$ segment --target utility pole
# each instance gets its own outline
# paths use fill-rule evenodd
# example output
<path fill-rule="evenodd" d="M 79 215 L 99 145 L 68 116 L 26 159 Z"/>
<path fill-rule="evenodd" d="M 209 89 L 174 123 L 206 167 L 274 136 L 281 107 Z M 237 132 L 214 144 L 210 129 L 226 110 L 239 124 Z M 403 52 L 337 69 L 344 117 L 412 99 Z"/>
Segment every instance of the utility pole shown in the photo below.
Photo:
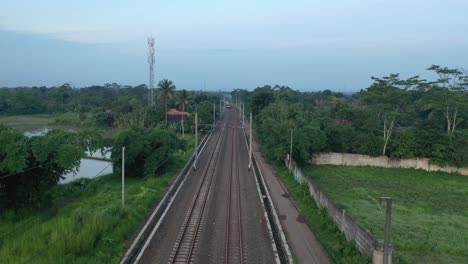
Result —
<path fill-rule="evenodd" d="M 195 171 L 197 169 L 198 155 L 198 114 L 196 111 L 195 116 L 195 156 L 194 167 Z"/>
<path fill-rule="evenodd" d="M 181 121 L 181 126 L 182 138 L 184 138 L 184 117 L 182 114 Z"/>
<path fill-rule="evenodd" d="M 241 103 L 241 114 L 242 128 L 244 128 L 244 105 L 245 104 Z"/>
<path fill-rule="evenodd" d="M 291 133 L 290 148 L 289 162 L 289 166 L 291 169 L 292 160 L 292 156 L 293 140 L 293 129 L 291 129 Z"/>
<path fill-rule="evenodd" d="M 249 137 L 249 164 L 248 166 L 249 170 L 251 169 L 252 165 L 252 134 L 253 136 L 252 129 L 252 113 L 250 113 L 250 120 Z"/>
<path fill-rule="evenodd" d="M 389 264 L 389 257 L 391 253 L 390 251 L 391 235 L 391 224 L 392 204 L 392 198 L 390 197 L 381 197 L 380 200 L 382 201 L 386 201 L 387 205 L 386 206 L 386 221 L 385 226 L 384 247 L 384 264 Z"/>
<path fill-rule="evenodd" d="M 122 207 L 126 206 L 125 205 L 125 147 L 122 147 L 122 164 L 121 168 L 122 176 Z"/>
<path fill-rule="evenodd" d="M 213 101 L 213 129 L 214 129 L 216 121 L 215 115 L 216 115 L 215 107 L 215 103 Z"/>

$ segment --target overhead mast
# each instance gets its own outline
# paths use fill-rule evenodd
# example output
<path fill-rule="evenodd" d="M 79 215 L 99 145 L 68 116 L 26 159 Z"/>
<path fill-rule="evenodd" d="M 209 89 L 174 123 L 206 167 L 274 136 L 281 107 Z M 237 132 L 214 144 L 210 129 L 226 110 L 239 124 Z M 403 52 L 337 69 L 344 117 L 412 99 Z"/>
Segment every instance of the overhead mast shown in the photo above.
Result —
<path fill-rule="evenodd" d="M 153 37 L 149 37 L 147 41 L 148 43 L 148 62 L 150 69 L 149 83 L 148 100 L 148 105 L 152 105 L 153 106 L 155 104 L 154 99 L 154 72 L 155 56 L 155 52 L 154 47 L 155 41 Z"/>

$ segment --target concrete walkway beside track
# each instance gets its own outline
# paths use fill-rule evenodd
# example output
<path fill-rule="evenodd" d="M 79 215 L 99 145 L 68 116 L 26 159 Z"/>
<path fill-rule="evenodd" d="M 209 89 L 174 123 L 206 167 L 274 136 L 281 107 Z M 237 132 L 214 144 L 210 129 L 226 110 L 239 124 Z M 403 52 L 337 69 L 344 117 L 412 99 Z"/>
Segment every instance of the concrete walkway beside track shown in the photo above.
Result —
<path fill-rule="evenodd" d="M 254 138 L 253 147 L 253 154 L 264 177 L 265 182 L 269 191 L 278 215 L 292 253 L 300 264 L 306 264 L 316 263 L 320 264 L 329 262 L 327 255 L 322 246 L 304 221 L 302 215 L 293 203 L 287 190 L 278 178 L 274 169 L 264 156 L 259 145 Z"/>

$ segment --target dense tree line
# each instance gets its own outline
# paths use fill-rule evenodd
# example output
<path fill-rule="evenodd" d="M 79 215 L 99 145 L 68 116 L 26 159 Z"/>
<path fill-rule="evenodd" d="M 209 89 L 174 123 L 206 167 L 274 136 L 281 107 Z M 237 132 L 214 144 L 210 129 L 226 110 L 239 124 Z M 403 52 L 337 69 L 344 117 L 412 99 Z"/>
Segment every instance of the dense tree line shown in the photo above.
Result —
<path fill-rule="evenodd" d="M 169 125 L 181 131 L 182 123 L 168 124 L 166 112 L 170 108 L 176 108 L 183 111 L 193 112 L 200 108 L 199 114 L 202 118 L 203 123 L 212 123 L 212 108 L 208 109 L 207 105 L 216 104 L 218 113 L 219 93 L 214 93 L 182 90 L 178 91 L 172 81 L 163 78 L 158 84 L 156 91 L 156 105 L 148 107 L 148 90 L 146 85 L 128 86 L 114 83 L 101 86 L 96 85 L 88 87 L 74 88 L 67 83 L 60 86 L 48 87 L 30 87 L 0 88 L 0 115 L 46 114 L 63 113 L 75 113 L 81 123 L 85 125 L 94 125 L 108 127 L 124 127 L 139 126 L 150 127 L 159 126 L 164 127 Z M 185 122 L 185 131 L 193 130 L 193 117 Z"/>
<path fill-rule="evenodd" d="M 113 151 L 111 156 L 115 172 L 120 174 L 121 170 L 122 154 L 121 150 L 125 145 L 125 167 L 131 177 L 146 177 L 154 175 L 158 172 L 163 171 L 174 154 L 179 150 L 185 150 L 186 146 L 186 142 L 178 138 L 174 132 L 167 130 L 132 127 L 119 133 L 112 148 L 118 151 Z"/>
<path fill-rule="evenodd" d="M 434 80 L 424 80 L 416 76 L 403 80 L 397 73 L 380 78 L 372 77 L 373 82 L 369 87 L 351 95 L 346 95 L 328 90 L 317 92 L 300 92 L 285 86 L 270 86 L 258 87 L 253 92 L 237 89 L 231 94 L 248 102 L 247 107 L 254 113 L 257 134 L 271 159 L 278 161 L 284 159 L 289 152 L 290 133 L 292 129 L 294 137 L 293 157 L 300 162 L 306 162 L 314 152 L 328 151 L 367 154 L 372 156 L 385 155 L 396 158 L 405 158 L 426 157 L 436 164 L 443 165 L 468 166 L 468 75 L 465 71 L 433 65 L 427 69 L 435 74 Z"/>
<path fill-rule="evenodd" d="M 25 207 L 38 207 L 43 205 L 50 201 L 52 195 L 51 190 L 63 177 L 66 173 L 75 171 L 87 149 L 95 149 L 96 144 L 95 139 L 97 135 L 93 135 L 87 132 L 79 133 L 71 133 L 60 130 L 52 130 L 43 136 L 27 137 L 15 129 L 0 125 L 0 208 L 5 208 L 14 207 L 18 208 Z"/>
<path fill-rule="evenodd" d="M 116 149 L 111 156 L 115 173 L 119 173 L 121 169 L 121 147 L 126 146 L 126 170 L 131 172 L 130 177 L 147 177 L 159 174 L 170 162 L 177 151 L 186 149 L 188 143 L 179 137 L 177 133 L 192 133 L 194 128 L 194 114 L 179 122 L 168 122 L 167 109 L 172 108 L 192 112 L 197 111 L 202 133 L 204 126 L 213 124 L 213 104 L 218 105 L 220 95 L 216 93 L 178 90 L 172 81 L 165 79 L 159 82 L 155 98 L 157 103 L 153 106 L 148 106 L 148 89 L 144 84 L 133 87 L 110 84 L 80 88 L 72 88 L 68 83 L 58 87 L 34 87 L 0 88 L 0 115 L 73 113 L 84 127 L 106 127 L 117 130 L 113 138 L 103 139 L 101 135 L 90 129 L 80 133 L 52 130 L 42 136 L 27 137 L 15 129 L 0 125 L 0 208 L 42 207 L 52 200 L 53 189 L 66 173 L 75 171 L 87 149 L 97 149 L 106 145 Z M 219 107 L 215 111 L 219 116 Z"/>

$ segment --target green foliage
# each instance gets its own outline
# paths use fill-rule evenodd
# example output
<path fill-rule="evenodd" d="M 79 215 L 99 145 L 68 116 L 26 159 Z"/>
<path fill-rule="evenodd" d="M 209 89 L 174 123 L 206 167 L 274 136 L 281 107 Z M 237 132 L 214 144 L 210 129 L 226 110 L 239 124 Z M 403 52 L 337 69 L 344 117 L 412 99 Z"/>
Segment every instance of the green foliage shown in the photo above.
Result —
<path fill-rule="evenodd" d="M 414 158 L 419 156 L 420 145 L 424 142 L 420 142 L 420 137 L 418 137 L 417 132 L 413 129 L 409 130 L 405 130 L 401 131 L 395 136 L 395 139 L 391 147 L 396 149 L 391 152 L 391 157 L 396 158 Z"/>
<path fill-rule="evenodd" d="M 27 151 L 28 153 L 27 144 L 27 139 L 19 132 L 11 128 L 1 125 L 0 126 L 0 171 L 4 174 L 16 173 L 24 169 L 27 165 Z"/>
<path fill-rule="evenodd" d="M 166 130 L 152 129 L 147 129 L 135 127 L 130 128 L 122 131 L 117 137 L 113 146 L 113 150 L 111 157 L 115 171 L 120 173 L 122 160 L 121 151 L 122 147 L 125 146 L 125 165 L 126 171 L 132 171 L 132 176 L 139 177 L 146 177 L 154 175 L 158 170 L 162 170 L 167 161 L 170 161 L 176 151 L 184 148 L 184 141 L 178 139 L 175 133 Z"/>
<path fill-rule="evenodd" d="M 400 80 L 398 74 L 390 74 L 389 76 L 381 78 L 372 77 L 374 83 L 364 91 L 361 92 L 361 103 L 365 103 L 370 111 L 375 115 L 379 121 L 378 125 L 383 126 L 383 139 L 382 144 L 383 146 L 382 155 L 385 155 L 389 141 L 391 137 L 395 127 L 398 123 L 400 117 L 405 113 L 410 102 L 409 95 L 406 91 L 408 88 L 421 85 L 421 81 L 418 80 L 418 76 L 412 77 L 406 80 Z"/>
<path fill-rule="evenodd" d="M 435 72 L 440 77 L 435 81 L 429 82 L 416 76 L 405 79 L 400 78 L 399 74 L 391 74 L 382 78 L 372 77 L 373 83 L 367 88 L 351 96 L 347 96 L 327 90 L 320 92 L 298 92 L 286 86 L 265 86 L 256 88 L 253 92 L 237 89 L 232 92 L 232 96 L 248 102 L 247 112 L 253 112 L 255 120 L 255 129 L 269 157 L 275 161 L 280 161 L 289 153 L 290 135 L 292 129 L 298 136 L 298 141 L 293 150 L 293 158 L 302 163 L 310 158 L 315 151 L 324 151 L 366 154 L 373 156 L 387 155 L 396 158 L 431 158 L 432 162 L 441 165 L 468 166 L 467 160 L 468 136 L 464 131 L 468 128 L 468 75 L 462 70 L 433 65 L 428 70 Z"/>
<path fill-rule="evenodd" d="M 310 159 L 310 153 L 314 153 L 323 150 L 326 146 L 326 136 L 318 124 L 308 122 L 306 119 L 307 114 L 301 109 L 300 105 L 289 105 L 282 103 L 274 103 L 269 105 L 262 110 L 257 118 L 258 122 L 256 128 L 256 130 L 269 158 L 277 162 L 279 162 L 285 159 L 290 150 L 290 141 L 291 131 L 293 131 L 293 158 L 300 164 Z"/>
<path fill-rule="evenodd" d="M 452 140 L 452 151 L 451 156 L 449 160 L 453 161 L 454 165 L 458 166 L 459 167 L 464 167 L 468 166 L 468 129 L 461 129 L 457 131 L 455 131 L 454 136 Z"/>
<path fill-rule="evenodd" d="M 115 114 L 111 112 L 99 112 L 95 114 L 94 113 L 93 119 L 95 124 L 98 126 L 112 127 L 115 121 Z"/>
<path fill-rule="evenodd" d="M 460 69 L 452 69 L 435 65 L 433 65 L 427 69 L 437 74 L 439 78 L 435 82 L 429 83 L 422 88 L 427 91 L 423 96 L 421 100 L 424 109 L 433 112 L 438 112 L 444 116 L 446 123 L 446 130 L 448 134 L 453 134 L 457 126 L 463 121 L 459 114 L 467 111 L 468 107 L 468 75 Z"/>
<path fill-rule="evenodd" d="M 361 134 L 357 135 L 353 149 L 353 152 L 372 156 L 381 156 L 382 154 L 380 147 L 382 146 L 382 141 L 381 137 L 374 135 L 376 134 L 369 133 L 367 134 L 363 133 L 359 133 Z"/>
<path fill-rule="evenodd" d="M 173 162 L 167 167 L 163 174 L 143 180 L 130 176 L 126 180 L 126 208 L 122 209 L 120 204 L 121 186 L 120 178 L 109 175 L 91 179 L 81 179 L 68 184 L 55 186 L 53 190 L 53 207 L 48 210 L 31 210 L 22 213 L 15 210 L 3 211 L 0 217 L 0 235 L 9 234 L 0 238 L 0 254 L 4 263 L 23 263 L 29 260 L 34 263 L 117 263 L 123 256 L 127 247 L 128 239 L 137 231 L 155 203 L 159 201 L 174 175 L 185 163 L 189 158 L 192 152 L 188 151 L 184 153 L 180 151 L 175 154 Z M 194 149 L 191 143 L 190 148 Z"/>
<path fill-rule="evenodd" d="M 199 124 L 203 124 L 204 125 L 213 123 L 213 103 L 211 103 L 207 101 L 203 101 L 197 105 L 197 109 L 199 121 Z"/>
<path fill-rule="evenodd" d="M 447 164 L 447 160 L 449 159 L 449 155 L 448 146 L 439 144 L 435 144 L 432 146 L 431 157 L 431 162 L 440 166 L 446 166 Z"/>
<path fill-rule="evenodd" d="M 354 128 L 336 123 L 334 120 L 330 120 L 329 123 L 324 126 L 324 131 L 327 139 L 326 144 L 326 148 L 328 151 L 339 152 L 352 152 L 356 139 L 356 133 Z"/>
<path fill-rule="evenodd" d="M 384 234 L 385 214 L 385 207 L 377 202 L 378 198 L 382 196 L 389 196 L 393 198 L 392 224 L 392 239 L 397 253 L 402 263 L 417 263 L 422 260 L 426 263 L 466 263 L 468 259 L 465 242 L 468 238 L 468 215 L 465 207 L 468 202 L 468 177 L 440 172 L 432 172 L 410 169 L 393 169 L 368 167 L 328 166 L 310 166 L 303 169 L 304 173 L 311 178 L 314 184 L 365 228 L 370 230 L 373 235 L 378 238 L 383 238 Z"/>
<path fill-rule="evenodd" d="M 168 100 L 173 98 L 176 87 L 173 83 L 173 82 L 167 79 L 162 79 L 158 84 L 158 98 L 162 99 L 164 103 L 165 109 L 165 121 L 167 124 L 167 110 Z"/>
<path fill-rule="evenodd" d="M 306 222 L 313 231 L 315 235 L 319 240 L 321 244 L 326 250 L 330 258 L 336 263 L 349 263 L 362 264 L 371 262 L 368 256 L 362 256 L 355 246 L 353 242 L 348 242 L 343 234 L 335 226 L 326 209 L 318 209 L 309 192 L 307 185 L 302 185 L 298 184 L 284 166 L 275 166 L 278 175 L 287 188 L 292 198 L 302 213 Z"/>
<path fill-rule="evenodd" d="M 265 86 L 261 88 L 256 88 L 253 93 L 250 103 L 250 108 L 253 114 L 253 115 L 257 116 L 263 108 L 274 102 L 275 99 L 270 86 Z"/>
<path fill-rule="evenodd" d="M 80 164 L 80 159 L 84 154 L 85 147 L 82 139 L 76 134 L 70 133 L 60 130 L 51 130 L 46 135 L 27 138 L 13 129 L 0 126 L 0 143 L 2 147 L 0 151 L 0 186 L 2 190 L 0 197 L 0 207 L 27 207 L 40 206 L 47 201 L 50 196 L 49 192 L 59 181 L 63 175 L 74 170 Z"/>

